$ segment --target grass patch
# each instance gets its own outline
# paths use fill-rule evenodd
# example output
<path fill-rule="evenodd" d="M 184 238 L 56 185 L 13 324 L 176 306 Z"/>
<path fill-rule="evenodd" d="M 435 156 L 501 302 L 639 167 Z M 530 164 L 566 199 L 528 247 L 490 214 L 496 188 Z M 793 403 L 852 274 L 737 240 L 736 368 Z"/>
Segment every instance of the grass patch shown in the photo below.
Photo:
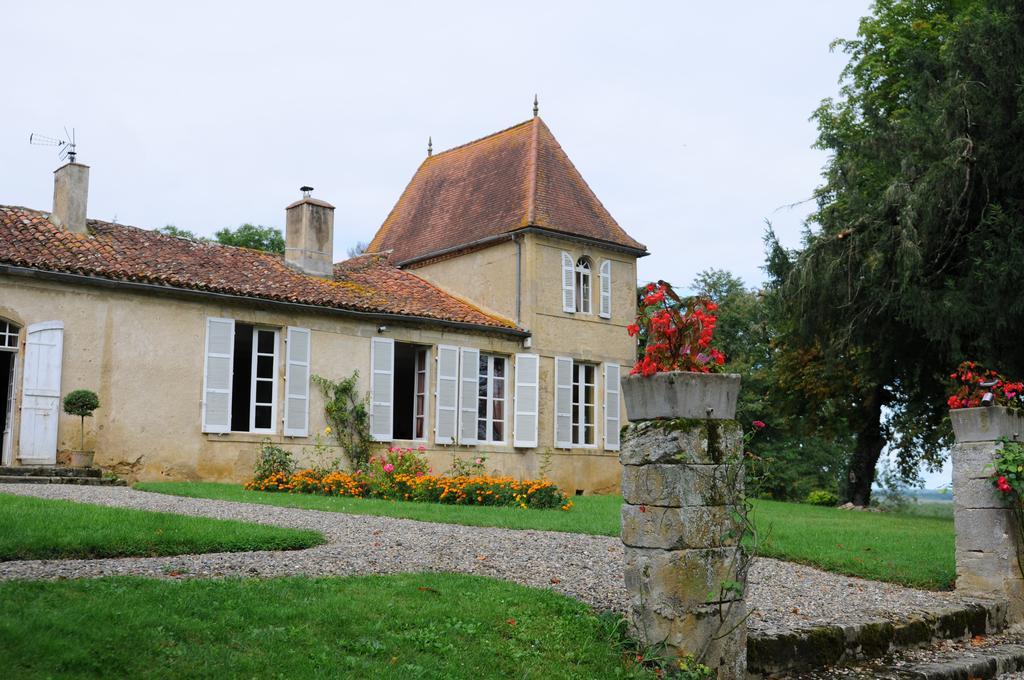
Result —
<path fill-rule="evenodd" d="M 762 535 L 759 553 L 763 555 L 811 565 L 834 572 L 928 589 L 950 589 L 955 578 L 954 533 L 952 519 L 893 513 L 875 513 L 762 500 L 755 502 L 755 521 Z"/>
<path fill-rule="evenodd" d="M 953 523 L 949 517 L 894 513 L 870 513 L 807 505 L 759 500 L 754 502 L 754 519 L 762 538 L 760 555 L 807 564 L 838 573 L 929 589 L 950 589 L 955 578 Z M 464 506 L 247 491 L 231 484 L 162 482 L 136 484 L 139 489 L 179 495 L 359 514 L 379 515 L 464 525 L 559 531 L 612 536 L 619 535 L 621 496 L 585 496 L 573 498 L 575 506 L 571 511 Z M 949 512 L 942 507 L 933 512 Z"/>
<path fill-rule="evenodd" d="M 125 556 L 159 556 L 219 552 L 303 549 L 324 543 L 325 539 L 319 532 L 266 526 L 241 522 L 101 506 L 65 501 L 0 494 L 0 560 L 94 558 Z"/>
<path fill-rule="evenodd" d="M 653 674 L 628 664 L 608 623 L 579 602 L 557 594 L 480 577 L 446 574 L 406 574 L 384 577 L 249 579 L 165 581 L 127 577 L 59 582 L 12 582 L 0 584 L 0 601 L 19 616 L 0 617 L 0 665 L 10 677 L 102 678 L 114 672 L 123 677 L 294 677 L 437 678 L 654 678 Z"/>
<path fill-rule="evenodd" d="M 571 498 L 575 506 L 571 511 L 524 509 L 512 507 L 474 506 L 460 506 L 431 503 L 266 492 L 244 490 L 240 485 L 199 482 L 153 482 L 134 484 L 135 489 L 198 498 L 205 498 L 364 515 L 375 515 L 411 519 L 431 522 L 515 529 L 531 529 L 614 536 L 619 536 L 621 496 L 581 496 Z"/>

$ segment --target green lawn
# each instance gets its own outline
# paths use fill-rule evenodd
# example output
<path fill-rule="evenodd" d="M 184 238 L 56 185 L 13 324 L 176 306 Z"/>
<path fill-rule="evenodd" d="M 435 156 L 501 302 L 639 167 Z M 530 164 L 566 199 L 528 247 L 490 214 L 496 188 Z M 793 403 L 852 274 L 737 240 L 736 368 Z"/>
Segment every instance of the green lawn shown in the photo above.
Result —
<path fill-rule="evenodd" d="M 4 494 L 0 496 L 0 560 L 87 558 L 170 555 L 195 553 L 301 549 L 324 543 L 324 537 L 318 532 L 274 527 L 230 521 L 101 506 Z"/>
<path fill-rule="evenodd" d="M 761 536 L 759 554 L 802 563 L 845 574 L 932 589 L 949 589 L 955 577 L 953 523 L 949 515 L 932 517 L 906 513 L 869 513 L 770 501 L 755 501 L 754 519 Z M 619 534 L 620 496 L 585 496 L 572 499 L 576 505 L 571 511 L 461 506 L 245 491 L 238 485 L 205 483 L 141 483 L 135 488 L 172 494 L 360 514 L 370 514 L 467 525 L 561 531 L 614 536 Z M 928 512 L 948 513 L 948 508 L 929 508 Z"/>
<path fill-rule="evenodd" d="M 8 615 L 0 617 L 0 665 L 7 677 L 222 677 L 475 678 L 654 678 L 647 670 L 630 665 L 608 620 L 596 617 L 585 605 L 558 594 L 480 577 L 446 574 L 407 574 L 383 577 L 188 580 L 168 581 L 124 577 L 53 582 L 12 582 L 0 584 L 0 601 Z"/>
<path fill-rule="evenodd" d="M 875 513 L 770 501 L 756 501 L 755 506 L 755 521 L 762 536 L 758 554 L 811 565 L 835 572 L 929 589 L 950 589 L 955 578 L 953 519 L 892 513 Z"/>

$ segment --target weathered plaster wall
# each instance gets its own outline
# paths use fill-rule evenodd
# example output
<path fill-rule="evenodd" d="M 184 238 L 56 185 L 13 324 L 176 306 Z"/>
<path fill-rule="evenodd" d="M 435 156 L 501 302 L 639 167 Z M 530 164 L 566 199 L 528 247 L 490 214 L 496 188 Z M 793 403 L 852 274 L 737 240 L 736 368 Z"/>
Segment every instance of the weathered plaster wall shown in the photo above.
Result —
<path fill-rule="evenodd" d="M 515 289 L 516 271 L 516 244 L 507 240 L 476 251 L 436 261 L 409 270 L 449 292 L 466 300 L 477 306 L 515 321 L 516 309 Z"/>
<path fill-rule="evenodd" d="M 134 480 L 202 480 L 240 482 L 250 478 L 261 435 L 242 433 L 218 435 L 201 433 L 202 372 L 206 317 L 217 316 L 265 326 L 300 326 L 312 329 L 312 372 L 337 379 L 359 370 L 363 387 L 368 390 L 370 339 L 377 335 L 377 323 L 338 316 L 274 311 L 230 303 L 188 301 L 171 297 L 0 276 L 0 315 L 24 326 L 48 320 L 61 320 L 66 324 L 61 393 L 78 388 L 94 389 L 100 395 L 102 407 L 87 424 L 87 447 L 97 450 L 96 464 Z M 596 450 L 552 451 L 553 359 L 542 358 L 540 448 L 520 451 L 509 446 L 437 447 L 431 442 L 398 442 L 394 445 L 426 446 L 428 459 L 438 472 L 448 469 L 454 454 L 468 459 L 486 453 L 489 471 L 520 477 L 537 477 L 542 472 L 570 493 L 578 489 L 589 493 L 616 492 L 620 470 L 615 453 Z M 518 338 L 402 326 L 388 322 L 388 336 L 405 343 L 466 345 L 506 355 L 524 351 Z M 58 429 L 60 457 L 77 446 L 78 420 L 62 414 Z M 311 392 L 310 432 L 324 429 L 323 399 L 314 387 Z M 275 434 L 269 438 L 300 455 L 312 447 L 313 438 L 287 438 Z M 432 433 L 434 412 L 432 395 L 427 427 Z M 278 380 L 278 404 L 283 398 L 283 380 Z M 16 415 L 14 441 L 16 458 L 18 432 Z M 437 376 L 431 368 L 431 394 Z M 511 434 L 511 405 L 506 430 Z M 602 426 L 599 409 L 598 434 Z M 20 401 L 20 383 L 15 394 Z"/>

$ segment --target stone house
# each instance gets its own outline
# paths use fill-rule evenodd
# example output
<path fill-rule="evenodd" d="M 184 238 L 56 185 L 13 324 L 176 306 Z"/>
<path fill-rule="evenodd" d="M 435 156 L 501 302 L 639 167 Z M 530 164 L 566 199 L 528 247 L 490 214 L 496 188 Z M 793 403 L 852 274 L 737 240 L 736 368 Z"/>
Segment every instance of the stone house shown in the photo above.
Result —
<path fill-rule="evenodd" d="M 0 205 L 0 424 L 3 464 L 55 464 L 76 445 L 78 422 L 61 413 L 60 397 L 77 387 L 96 390 L 103 404 L 90 423 L 87 447 L 96 449 L 96 464 L 134 479 L 195 479 L 239 482 L 251 476 L 259 441 L 268 438 L 302 457 L 325 426 L 322 397 L 310 380 L 313 374 L 339 380 L 357 371 L 370 399 L 372 435 L 381 445 L 424 447 L 435 470 L 446 470 L 454 458 L 486 457 L 489 471 L 521 477 L 546 475 L 569 492 L 601 493 L 617 490 L 619 431 L 623 422 L 619 375 L 631 365 L 636 347 L 625 331 L 635 308 L 636 260 L 647 251 L 622 230 L 593 194 L 539 116 L 524 123 L 425 159 L 364 254 L 335 264 L 332 251 L 334 207 L 308 194 L 286 208 L 286 254 L 279 255 L 181 238 L 86 218 L 89 167 L 72 162 L 56 170 L 52 212 Z"/>

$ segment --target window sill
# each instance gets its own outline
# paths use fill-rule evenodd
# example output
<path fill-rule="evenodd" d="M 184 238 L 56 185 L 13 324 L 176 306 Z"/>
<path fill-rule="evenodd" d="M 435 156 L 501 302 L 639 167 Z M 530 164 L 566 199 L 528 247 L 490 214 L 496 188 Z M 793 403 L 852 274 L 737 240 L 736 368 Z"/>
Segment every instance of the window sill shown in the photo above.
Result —
<path fill-rule="evenodd" d="M 311 436 L 303 437 L 287 437 L 278 433 L 229 432 L 231 433 L 203 433 L 207 441 L 216 442 L 259 443 L 266 439 L 268 439 L 275 443 L 290 443 L 295 442 L 304 443 L 310 440 Z"/>

